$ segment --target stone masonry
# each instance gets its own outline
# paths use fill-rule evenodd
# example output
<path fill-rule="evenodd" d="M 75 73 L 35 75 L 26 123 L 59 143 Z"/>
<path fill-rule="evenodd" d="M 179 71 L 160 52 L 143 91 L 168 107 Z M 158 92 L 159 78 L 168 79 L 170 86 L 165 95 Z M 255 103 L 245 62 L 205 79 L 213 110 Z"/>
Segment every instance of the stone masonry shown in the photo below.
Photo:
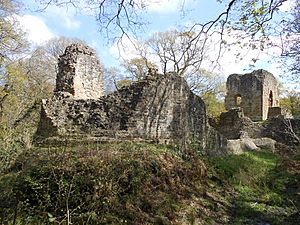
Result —
<path fill-rule="evenodd" d="M 72 97 L 76 99 L 97 99 L 103 95 L 103 72 L 101 66 L 94 50 L 82 44 L 72 44 L 66 48 L 64 54 L 60 56 L 58 64 L 59 71 L 58 71 L 56 84 L 55 95 L 65 95 Z"/>
<path fill-rule="evenodd" d="M 278 84 L 276 78 L 270 73 L 264 70 L 257 70 L 250 73 L 242 75 L 240 74 L 233 74 L 228 77 L 226 85 L 227 87 L 227 94 L 225 98 L 225 106 L 228 111 L 232 108 L 241 107 L 245 115 L 250 118 L 254 121 L 258 121 L 267 119 L 268 115 L 269 108 L 273 107 L 277 107 L 279 105 L 278 90 Z"/>
<path fill-rule="evenodd" d="M 61 138 L 76 139 L 89 139 L 95 141 L 134 140 L 139 140 L 162 143 L 179 143 L 193 140 L 199 143 L 204 149 L 208 146 L 213 147 L 211 142 L 207 138 L 210 133 L 210 129 L 206 112 L 205 105 L 201 98 L 192 93 L 184 79 L 171 73 L 166 75 L 158 75 L 155 77 L 148 77 L 120 90 L 97 99 L 82 99 L 64 98 L 60 96 L 55 96 L 51 99 L 43 101 L 41 114 L 41 118 L 36 137 L 42 143 L 57 141 Z"/>
<path fill-rule="evenodd" d="M 185 143 L 190 142 L 197 143 L 202 149 L 213 148 L 220 145 L 221 139 L 214 129 L 209 126 L 204 101 L 198 96 L 193 94 L 185 80 L 181 77 L 173 73 L 163 75 L 152 69 L 145 78 L 120 89 L 106 96 L 102 96 L 102 77 L 101 68 L 93 51 L 85 46 L 76 44 L 67 47 L 65 53 L 60 57 L 55 96 L 42 102 L 41 117 L 35 137 L 38 144 L 54 144 L 83 141 L 87 142 L 132 140 L 162 143 Z"/>

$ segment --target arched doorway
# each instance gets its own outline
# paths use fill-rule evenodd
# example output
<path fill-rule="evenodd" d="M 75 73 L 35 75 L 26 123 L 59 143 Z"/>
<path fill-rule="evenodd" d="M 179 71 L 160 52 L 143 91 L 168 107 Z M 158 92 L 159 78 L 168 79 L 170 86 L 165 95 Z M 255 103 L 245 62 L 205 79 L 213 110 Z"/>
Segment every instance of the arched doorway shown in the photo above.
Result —
<path fill-rule="evenodd" d="M 270 91 L 269 96 L 269 107 L 272 107 L 273 105 L 273 93 L 274 92 Z"/>

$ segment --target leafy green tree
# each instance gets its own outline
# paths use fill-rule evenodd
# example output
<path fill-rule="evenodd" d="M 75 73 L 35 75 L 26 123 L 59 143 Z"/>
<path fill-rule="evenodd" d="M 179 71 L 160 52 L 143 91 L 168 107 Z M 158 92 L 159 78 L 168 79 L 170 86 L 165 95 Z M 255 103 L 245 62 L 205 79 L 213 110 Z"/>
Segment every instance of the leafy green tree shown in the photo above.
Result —
<path fill-rule="evenodd" d="M 280 99 L 280 104 L 281 106 L 286 108 L 289 109 L 294 117 L 300 117 L 300 92 L 294 91 L 286 91 L 283 98 Z"/>
<path fill-rule="evenodd" d="M 29 147 L 31 143 L 30 137 L 32 133 L 32 125 L 35 120 L 37 113 L 30 115 L 30 118 L 27 118 L 25 123 L 19 124 L 18 121 L 21 117 L 25 118 L 29 108 L 34 111 L 34 107 L 32 107 L 32 91 L 26 75 L 22 69 L 15 64 L 11 64 L 5 68 L 4 79 L 5 77 L 5 86 L 0 89 L 0 137 L 0 161 L 1 167 L 0 172 L 8 167 L 15 158 L 25 147 Z"/>
<path fill-rule="evenodd" d="M 58 60 L 58 56 L 63 53 L 65 49 L 70 43 L 79 42 L 77 39 L 70 39 L 62 37 L 53 39 L 41 46 L 39 46 L 31 52 L 27 53 L 28 56 L 14 61 L 5 67 L 5 71 L 2 77 L 2 80 L 5 85 L 3 96 L 7 96 L 3 101 L 2 112 L 6 111 L 8 116 L 7 122 L 11 128 L 16 122 L 21 120 L 22 118 L 32 107 L 44 98 L 49 98 L 52 94 L 54 86 L 57 69 L 56 68 Z"/>
<path fill-rule="evenodd" d="M 58 56 L 63 53 L 67 45 L 74 42 L 81 42 L 76 39 L 70 39 L 62 37 L 51 40 L 44 45 L 36 47 L 33 51 L 27 52 L 27 56 L 19 59 L 11 60 L 9 64 L 4 65 L 1 75 L 2 88 L 0 86 L 0 160 L 4 165 L 8 165 L 23 149 L 32 146 L 32 138 L 37 126 L 39 119 L 41 99 L 48 98 L 52 95 L 54 87 L 57 68 L 56 69 Z"/>
<path fill-rule="evenodd" d="M 19 54 L 26 49 L 27 44 L 24 38 L 24 32 L 20 28 L 17 18 L 15 17 L 19 12 L 21 6 L 19 2 L 15 0 L 0 0 L 0 33 L 1 31 L 0 38 L 0 65 L 3 65 L 7 61 L 12 59 L 14 55 Z"/>
<path fill-rule="evenodd" d="M 225 108 L 224 101 L 216 92 L 212 91 L 204 93 L 202 96 L 201 96 L 205 102 L 208 116 L 212 118 L 216 118 L 219 117 L 222 112 L 226 111 Z"/>

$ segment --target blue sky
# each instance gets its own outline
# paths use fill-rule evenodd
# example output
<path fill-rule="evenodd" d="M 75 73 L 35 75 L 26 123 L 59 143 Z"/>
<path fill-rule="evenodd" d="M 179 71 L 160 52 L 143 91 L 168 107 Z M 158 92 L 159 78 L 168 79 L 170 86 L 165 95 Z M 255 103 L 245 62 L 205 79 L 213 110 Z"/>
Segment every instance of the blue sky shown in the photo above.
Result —
<path fill-rule="evenodd" d="M 75 37 L 83 40 L 96 50 L 101 62 L 107 67 L 118 65 L 118 51 L 115 44 L 110 42 L 104 38 L 104 34 L 99 33 L 99 29 L 94 17 L 85 13 L 79 12 L 70 6 L 69 9 L 50 6 L 43 12 L 38 13 L 31 10 L 38 8 L 34 0 L 26 0 L 25 4 L 30 10 L 26 10 L 20 18 L 21 24 L 28 34 L 28 38 L 32 44 L 40 44 L 54 37 L 64 36 L 69 37 Z M 151 36 L 154 32 L 161 31 L 195 22 L 199 22 L 203 23 L 215 18 L 225 9 L 226 5 L 218 3 L 216 0 L 185 0 L 185 10 L 186 14 L 184 16 L 179 10 L 183 0 L 147 0 L 148 10 L 142 14 L 143 18 L 150 23 L 139 35 L 141 39 L 146 39 Z M 248 68 L 249 63 L 254 54 L 259 54 L 256 52 L 244 57 L 243 61 L 236 60 L 233 55 L 233 51 L 225 55 L 221 62 L 223 69 L 219 72 L 225 76 L 227 76 L 232 73 L 243 73 L 244 69 Z M 270 64 L 266 63 L 269 59 L 267 55 L 263 55 L 261 61 L 257 64 L 255 69 L 261 68 L 266 69 L 278 76 L 281 72 L 276 63 Z M 127 45 L 129 50 L 121 52 L 125 58 L 133 55 L 131 48 L 133 48 L 128 41 L 124 40 L 125 45 Z M 237 51 L 243 51 L 238 48 Z"/>

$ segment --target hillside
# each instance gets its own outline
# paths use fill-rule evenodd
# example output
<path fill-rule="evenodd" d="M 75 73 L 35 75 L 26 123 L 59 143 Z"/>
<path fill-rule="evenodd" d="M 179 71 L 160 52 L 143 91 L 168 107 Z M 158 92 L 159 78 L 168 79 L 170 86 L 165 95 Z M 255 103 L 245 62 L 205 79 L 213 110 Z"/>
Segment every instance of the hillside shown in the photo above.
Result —
<path fill-rule="evenodd" d="M 241 155 L 207 158 L 198 149 L 189 149 L 183 158 L 181 148 L 174 146 L 124 142 L 119 144 L 103 144 L 53 148 L 33 148 L 20 154 L 10 168 L 1 173 L 0 184 L 0 206 L 1 224 L 266 224 L 276 225 L 282 224 L 295 225 L 300 218 L 299 212 L 300 204 L 299 187 L 300 161 L 299 154 L 287 157 L 268 152 L 247 152 Z"/>

